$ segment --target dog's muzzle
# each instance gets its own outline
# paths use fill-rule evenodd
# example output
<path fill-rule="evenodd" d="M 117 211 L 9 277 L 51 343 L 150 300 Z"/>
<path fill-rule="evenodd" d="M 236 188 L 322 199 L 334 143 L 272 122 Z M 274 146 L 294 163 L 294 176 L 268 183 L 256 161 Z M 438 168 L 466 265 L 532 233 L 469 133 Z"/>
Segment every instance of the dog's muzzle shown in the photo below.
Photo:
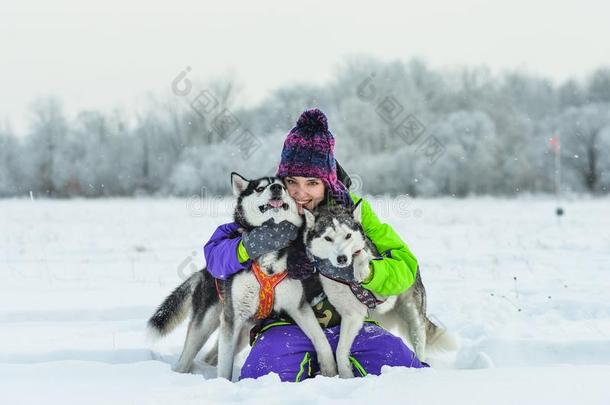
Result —
<path fill-rule="evenodd" d="M 356 283 L 357 281 L 354 276 L 353 263 L 347 266 L 339 267 L 334 266 L 330 260 L 326 259 L 314 258 L 313 262 L 316 269 L 323 275 L 327 277 L 343 281 L 349 283 Z"/>
<path fill-rule="evenodd" d="M 281 199 L 270 199 L 267 204 L 266 204 L 259 206 L 260 213 L 264 213 L 271 209 L 280 210 L 280 209 L 287 210 L 289 207 L 289 205 Z"/>

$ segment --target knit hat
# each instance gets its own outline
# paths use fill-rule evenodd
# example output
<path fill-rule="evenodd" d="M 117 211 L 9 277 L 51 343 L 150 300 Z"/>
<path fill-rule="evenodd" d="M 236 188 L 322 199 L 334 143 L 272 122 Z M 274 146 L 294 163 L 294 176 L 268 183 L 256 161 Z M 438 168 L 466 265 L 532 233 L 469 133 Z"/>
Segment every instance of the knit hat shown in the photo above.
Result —
<path fill-rule="evenodd" d="M 335 140 L 328 128 L 327 117 L 320 109 L 309 109 L 302 113 L 296 124 L 288 134 L 284 143 L 279 167 L 276 176 L 282 178 L 289 176 L 311 177 L 320 178 L 326 185 L 327 193 L 340 203 L 350 205 L 351 201 L 345 186 L 337 177 L 337 168 L 334 153 Z"/>

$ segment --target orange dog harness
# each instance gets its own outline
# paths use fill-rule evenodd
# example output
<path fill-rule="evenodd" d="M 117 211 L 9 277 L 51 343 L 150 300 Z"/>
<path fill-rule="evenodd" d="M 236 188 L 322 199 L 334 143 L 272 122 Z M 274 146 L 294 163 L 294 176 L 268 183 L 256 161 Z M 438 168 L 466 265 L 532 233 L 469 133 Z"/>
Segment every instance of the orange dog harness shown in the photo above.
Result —
<path fill-rule="evenodd" d="M 264 319 L 268 317 L 273 309 L 275 288 L 287 275 L 287 272 L 276 274 L 269 276 L 264 273 L 257 262 L 253 260 L 252 265 L 252 270 L 260 286 L 259 297 L 259 303 L 258 310 L 255 316 L 256 319 Z"/>

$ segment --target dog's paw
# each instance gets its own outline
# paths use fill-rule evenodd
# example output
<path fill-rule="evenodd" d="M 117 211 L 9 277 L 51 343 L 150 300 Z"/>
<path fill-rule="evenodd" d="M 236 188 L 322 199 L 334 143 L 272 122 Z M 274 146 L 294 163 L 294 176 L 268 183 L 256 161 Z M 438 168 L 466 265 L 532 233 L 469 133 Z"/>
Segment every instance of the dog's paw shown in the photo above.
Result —
<path fill-rule="evenodd" d="M 178 363 L 172 367 L 172 369 L 174 372 L 187 374 L 191 372 L 192 366 L 193 365 L 185 365 Z"/>
<path fill-rule="evenodd" d="M 339 374 L 340 378 L 354 378 L 354 375 L 351 364 L 349 361 L 347 365 L 339 366 Z"/>
<path fill-rule="evenodd" d="M 371 272 L 370 263 L 368 260 L 359 260 L 355 259 L 353 265 L 354 263 L 354 278 L 360 283 L 368 278 Z"/>

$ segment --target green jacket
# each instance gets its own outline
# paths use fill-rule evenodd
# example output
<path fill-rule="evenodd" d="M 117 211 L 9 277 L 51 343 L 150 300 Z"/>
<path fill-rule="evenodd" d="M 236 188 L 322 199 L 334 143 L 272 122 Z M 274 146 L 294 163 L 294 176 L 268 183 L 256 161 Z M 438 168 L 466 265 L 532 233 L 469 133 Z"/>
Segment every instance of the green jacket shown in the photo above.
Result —
<path fill-rule="evenodd" d="M 372 270 L 372 277 L 363 284 L 366 289 L 384 296 L 398 295 L 411 287 L 414 282 L 418 268 L 418 263 L 416 258 L 399 236 L 390 225 L 381 222 L 367 201 L 363 199 L 361 211 L 362 215 L 361 222 L 366 235 L 373 243 L 382 256 L 382 260 L 371 260 Z M 360 198 L 350 193 L 353 202 L 357 202 Z"/>
<path fill-rule="evenodd" d="M 363 228 L 367 236 L 373 243 L 382 256 L 381 260 L 371 260 L 372 272 L 368 279 L 363 283 L 363 287 L 382 296 L 398 295 L 411 287 L 414 282 L 418 268 L 417 259 L 390 225 L 381 222 L 367 201 L 363 199 L 361 211 L 362 215 L 361 219 Z M 249 259 L 248 255 L 241 241 L 238 246 L 238 259 L 242 264 Z M 360 198 L 350 192 L 351 201 L 357 202 Z"/>

